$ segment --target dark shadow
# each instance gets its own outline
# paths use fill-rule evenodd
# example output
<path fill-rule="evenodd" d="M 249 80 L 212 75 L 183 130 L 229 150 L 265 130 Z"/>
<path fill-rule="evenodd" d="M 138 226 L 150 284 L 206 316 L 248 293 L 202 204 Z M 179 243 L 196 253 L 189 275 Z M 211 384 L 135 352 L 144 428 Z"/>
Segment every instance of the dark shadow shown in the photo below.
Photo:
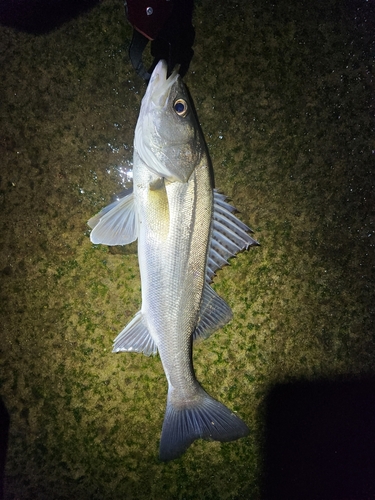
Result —
<path fill-rule="evenodd" d="M 375 498 L 375 377 L 362 380 L 307 382 L 281 384 L 274 387 L 267 397 L 265 420 L 266 427 L 265 462 L 262 499 L 273 500 L 367 500 Z"/>
<path fill-rule="evenodd" d="M 99 3 L 100 0 L 0 0 L 0 24 L 22 31 L 37 35 L 49 32 L 82 13 L 87 11 Z"/>
<path fill-rule="evenodd" d="M 0 500 L 4 499 L 4 477 L 6 458 L 8 443 L 8 438 L 9 426 L 10 420 L 8 412 L 1 398 L 0 399 Z"/>

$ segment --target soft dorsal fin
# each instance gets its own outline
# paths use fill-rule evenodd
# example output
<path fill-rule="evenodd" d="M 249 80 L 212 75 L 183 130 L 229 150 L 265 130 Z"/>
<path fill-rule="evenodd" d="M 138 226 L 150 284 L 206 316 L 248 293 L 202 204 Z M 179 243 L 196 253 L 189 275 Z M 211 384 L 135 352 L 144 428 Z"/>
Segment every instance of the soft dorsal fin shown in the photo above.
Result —
<path fill-rule="evenodd" d="M 116 201 L 104 208 L 96 215 L 88 221 L 88 225 L 93 229 L 90 236 L 91 241 L 95 244 L 116 245 L 126 245 L 136 240 L 138 236 L 138 219 L 135 207 L 133 193 L 132 193 Z"/>
<path fill-rule="evenodd" d="M 212 289 L 210 285 L 206 283 L 204 289 L 200 311 L 200 312 L 196 328 L 193 334 L 193 341 L 200 339 L 207 339 L 212 333 L 226 324 L 232 319 L 232 312 L 228 304 Z"/>
<path fill-rule="evenodd" d="M 259 245 L 248 233 L 252 232 L 250 228 L 236 217 L 233 213 L 237 210 L 231 205 L 226 202 L 226 196 L 214 190 L 214 201 L 213 220 L 211 232 L 211 238 L 206 269 L 206 282 L 210 283 L 216 271 L 226 265 L 231 257 L 253 245 Z"/>

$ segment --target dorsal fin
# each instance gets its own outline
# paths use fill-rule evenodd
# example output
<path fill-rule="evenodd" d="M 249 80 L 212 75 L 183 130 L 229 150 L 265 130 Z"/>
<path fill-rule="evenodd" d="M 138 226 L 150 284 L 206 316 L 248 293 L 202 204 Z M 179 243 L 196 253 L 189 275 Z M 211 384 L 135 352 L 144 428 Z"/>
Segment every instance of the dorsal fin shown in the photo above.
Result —
<path fill-rule="evenodd" d="M 210 285 L 206 283 L 204 287 L 200 312 L 196 328 L 193 334 L 193 341 L 200 339 L 207 339 L 213 332 L 227 324 L 232 318 L 232 312 L 228 304 L 212 289 Z"/>

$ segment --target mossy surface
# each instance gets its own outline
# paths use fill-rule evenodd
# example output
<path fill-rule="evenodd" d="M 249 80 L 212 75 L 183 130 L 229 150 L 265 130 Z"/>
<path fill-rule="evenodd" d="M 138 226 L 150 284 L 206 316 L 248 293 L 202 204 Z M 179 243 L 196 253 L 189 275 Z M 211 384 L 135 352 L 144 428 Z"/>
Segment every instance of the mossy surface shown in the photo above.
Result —
<path fill-rule="evenodd" d="M 234 443 L 195 442 L 183 457 L 165 465 L 156 459 L 167 388 L 160 360 L 133 354 L 111 354 L 112 339 L 140 308 L 140 282 L 135 245 L 115 249 L 91 245 L 86 221 L 123 189 L 120 169 L 131 167 L 133 134 L 145 85 L 135 74 L 126 55 L 131 32 L 119 0 L 105 0 L 90 11 L 39 37 L 0 26 L 0 195 L 1 351 L 0 394 L 10 415 L 9 443 L 5 475 L 5 500 L 52 499 L 226 499 L 261 498 L 264 432 L 264 400 L 275 383 L 359 377 L 375 370 L 374 309 L 374 90 L 373 60 L 374 8 L 372 2 L 286 0 L 274 3 L 259 1 L 197 1 L 193 20 L 196 28 L 195 54 L 185 79 L 192 95 L 213 162 L 217 187 L 231 197 L 243 220 L 252 227 L 261 246 L 240 255 L 215 278 L 214 288 L 233 307 L 234 321 L 194 348 L 196 375 L 209 392 L 238 413 L 249 424 L 251 435 Z"/>

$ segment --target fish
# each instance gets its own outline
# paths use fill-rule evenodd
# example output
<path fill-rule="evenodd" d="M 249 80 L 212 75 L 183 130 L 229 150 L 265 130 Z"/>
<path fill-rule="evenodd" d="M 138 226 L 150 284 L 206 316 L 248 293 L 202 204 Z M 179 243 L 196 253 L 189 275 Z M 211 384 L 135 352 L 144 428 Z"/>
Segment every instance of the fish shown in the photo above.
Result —
<path fill-rule="evenodd" d="M 192 358 L 193 343 L 200 339 L 205 339 L 233 318 L 229 305 L 210 287 L 216 271 L 228 263 L 228 259 L 258 243 L 250 236 L 251 229 L 234 215 L 235 208 L 227 202 L 225 196 L 214 189 L 213 171 L 207 148 L 189 92 L 176 69 L 168 77 L 166 61 L 162 60 L 156 65 L 142 101 L 134 138 L 133 173 L 133 191 L 115 201 L 89 220 L 91 242 L 95 244 L 114 245 L 126 245 L 138 239 L 138 256 L 141 280 L 142 305 L 140 310 L 114 340 L 113 352 L 138 352 L 149 356 L 159 353 L 168 384 L 167 405 L 160 439 L 159 460 L 168 461 L 180 457 L 194 441 L 200 438 L 225 442 L 248 436 L 249 429 L 245 422 L 223 404 L 210 396 L 196 379 Z"/>

